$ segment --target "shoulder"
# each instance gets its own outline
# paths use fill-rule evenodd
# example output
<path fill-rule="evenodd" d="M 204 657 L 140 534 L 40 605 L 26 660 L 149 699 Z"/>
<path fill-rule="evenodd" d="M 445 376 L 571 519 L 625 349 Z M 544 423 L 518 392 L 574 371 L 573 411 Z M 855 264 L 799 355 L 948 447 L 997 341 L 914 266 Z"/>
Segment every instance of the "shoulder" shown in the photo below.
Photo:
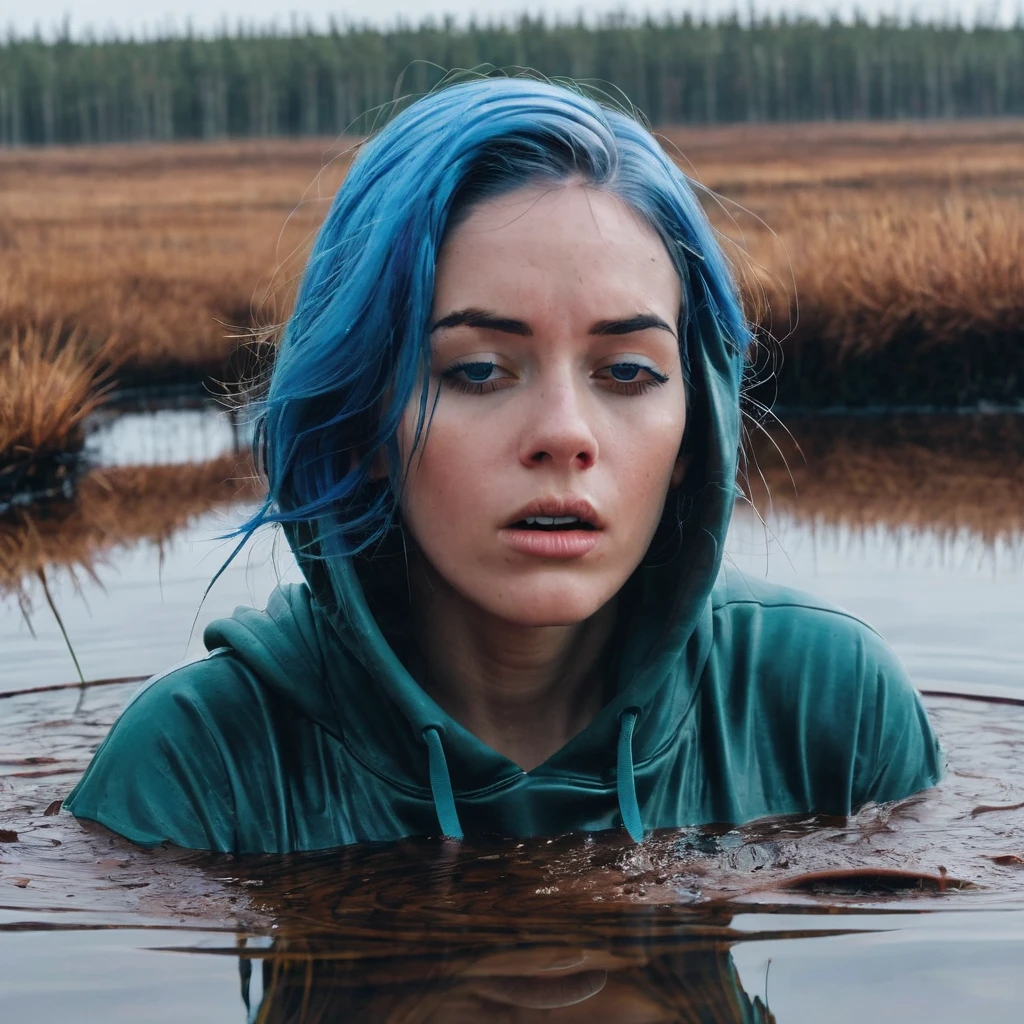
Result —
<path fill-rule="evenodd" d="M 264 689 L 241 660 L 226 648 L 216 648 L 201 659 L 176 666 L 148 680 L 129 701 L 115 725 L 115 731 L 123 724 L 138 726 L 150 725 L 171 742 L 176 736 L 167 727 L 172 723 L 184 728 L 196 738 L 204 732 L 214 737 L 252 705 L 252 697 Z"/>
<path fill-rule="evenodd" d="M 718 616 L 759 615 L 782 621 L 788 617 L 794 621 L 830 623 L 839 628 L 865 629 L 875 632 L 866 622 L 834 603 L 809 592 L 750 575 L 732 566 L 723 565 L 712 592 L 712 610 Z"/>
<path fill-rule="evenodd" d="M 167 840 L 184 847 L 227 851 L 233 849 L 234 815 L 233 798 L 224 757 L 226 728 L 234 728 L 243 718 L 250 702 L 250 682 L 241 663 L 228 655 L 212 654 L 200 661 L 177 667 L 150 680 L 133 696 L 97 751 L 85 774 L 64 804 L 76 816 L 95 820 L 139 844 L 150 845 Z"/>
<path fill-rule="evenodd" d="M 905 671 L 894 651 L 869 622 L 814 594 L 748 575 L 732 567 L 724 567 L 712 594 L 712 607 L 715 623 L 715 641 L 721 655 L 761 665 L 763 680 L 778 677 L 778 682 L 809 682 L 794 671 L 799 668 L 814 672 L 814 684 L 820 695 L 823 688 L 859 689 L 876 677 L 879 670 L 908 684 Z"/>
<path fill-rule="evenodd" d="M 829 795 L 824 802 L 843 812 L 868 800 L 896 799 L 936 783 L 942 775 L 940 750 L 918 694 L 896 652 L 870 624 L 838 606 L 809 593 L 749 576 L 730 566 L 721 573 L 712 598 L 715 627 L 716 662 L 732 675 L 731 693 L 775 733 L 774 749 L 789 749 L 799 756 L 814 783 L 826 782 Z"/>

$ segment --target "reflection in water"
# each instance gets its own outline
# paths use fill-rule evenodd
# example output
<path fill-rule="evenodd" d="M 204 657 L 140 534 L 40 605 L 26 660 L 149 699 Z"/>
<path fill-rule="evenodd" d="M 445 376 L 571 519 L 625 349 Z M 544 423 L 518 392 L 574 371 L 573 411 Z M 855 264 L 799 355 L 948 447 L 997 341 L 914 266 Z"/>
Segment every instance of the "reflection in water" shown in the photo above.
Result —
<path fill-rule="evenodd" d="M 211 402 L 192 399 L 173 408 L 126 409 L 109 407 L 94 416 L 85 451 L 91 463 L 101 466 L 163 465 L 207 462 L 249 447 L 251 442 L 251 425 L 241 410 L 225 408 Z"/>
<path fill-rule="evenodd" d="M 12 943 L 40 917 L 52 928 L 159 927 L 142 944 L 238 958 L 253 1021 L 455 1022 L 477 1020 L 768 1022 L 762 974 L 744 975 L 741 987 L 732 960 L 739 943 L 798 940 L 871 928 L 900 929 L 900 912 L 957 909 L 968 943 L 975 911 L 1024 907 L 1024 702 L 999 704 L 945 697 L 925 700 L 950 759 L 949 776 L 942 786 L 891 806 L 866 808 L 852 818 L 774 818 L 744 825 L 658 830 L 638 847 L 619 831 L 524 840 L 481 838 L 465 842 L 425 838 L 292 856 L 219 857 L 168 848 L 144 851 L 102 829 L 47 810 L 69 789 L 133 688 L 115 685 L 73 690 L 0 698 L 0 829 L 0 896 L 15 916 Z M 123 967 L 116 958 L 97 965 L 97 983 L 121 992 Z M 992 952 L 993 965 L 1008 971 L 1019 946 Z M 0 952 L 18 958 L 0 919 Z M 737 918 L 760 912 L 760 926 L 739 928 Z M 72 994 L 64 996 L 62 1019 L 76 1019 Z M 935 1010 L 927 993 L 918 991 L 918 1008 Z M 787 1024 L 827 1019 L 785 1016 Z M 176 968 L 187 979 L 189 957 Z M 202 1017 L 194 1005 L 182 1019 Z"/>
<path fill-rule="evenodd" d="M 698 926 L 691 935 L 684 922 L 658 921 L 657 913 L 633 914 L 617 923 L 609 918 L 606 928 L 615 935 L 599 946 L 597 936 L 568 921 L 557 944 L 531 943 L 468 953 L 446 949 L 445 936 L 438 936 L 430 953 L 414 966 L 389 960 L 373 964 L 348 950 L 279 939 L 257 961 L 263 998 L 249 1000 L 259 1024 L 319 1024 L 330 1021 L 363 1021 L 384 1024 L 475 1024 L 480 1021 L 613 1022 L 617 1024 L 649 1024 L 675 1022 L 698 1024 L 756 1024 L 776 1021 L 757 995 L 752 1000 L 742 988 L 731 959 L 728 939 L 708 937 L 713 925 Z M 248 992 L 252 966 L 243 960 L 242 981 Z M 590 946 L 571 944 L 576 937 Z"/>
<path fill-rule="evenodd" d="M 786 428 L 750 432 L 750 458 L 744 489 L 763 517 L 863 532 L 881 529 L 899 546 L 905 536 L 931 532 L 947 547 L 966 537 L 978 539 L 1001 559 L 1024 545 L 1024 416 L 959 416 L 794 418 Z M 262 493 L 248 455 L 235 452 L 246 430 L 224 412 L 207 408 L 128 414 L 112 419 L 93 435 L 95 448 L 112 465 L 92 470 L 79 484 L 75 500 L 17 509 L 0 518 L 0 592 L 18 592 L 25 578 L 54 566 L 89 571 L 103 553 L 144 539 L 161 545 L 198 513 L 236 501 L 248 501 Z M 180 462 L 188 452 L 204 455 L 204 462 Z M 162 464 L 122 465 L 128 459 Z"/>
<path fill-rule="evenodd" d="M 255 497 L 260 492 L 254 480 L 251 462 L 248 457 L 232 453 L 198 464 L 117 467 L 92 469 L 79 483 L 74 501 L 55 503 L 36 508 L 21 507 L 0 518 L 0 594 L 22 594 L 27 580 L 57 566 L 94 577 L 94 565 L 115 550 L 127 548 L 142 540 L 161 547 L 196 516 L 212 508 Z"/>
<path fill-rule="evenodd" d="M 1019 545 L 1024 535 L 1024 415 L 973 415 L 792 418 L 782 427 L 750 432 L 752 458 L 748 472 L 748 494 L 764 516 L 771 509 L 807 521 L 863 529 L 880 526 L 893 531 L 928 531 L 946 539 L 968 530 L 989 545 L 1008 542 Z"/>

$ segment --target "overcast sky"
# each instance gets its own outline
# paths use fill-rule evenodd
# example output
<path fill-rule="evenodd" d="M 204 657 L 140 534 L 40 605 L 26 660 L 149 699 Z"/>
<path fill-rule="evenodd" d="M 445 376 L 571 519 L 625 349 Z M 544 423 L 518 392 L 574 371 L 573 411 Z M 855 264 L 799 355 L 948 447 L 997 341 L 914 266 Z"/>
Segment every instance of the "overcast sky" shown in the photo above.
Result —
<path fill-rule="evenodd" d="M 590 15 L 622 10 L 638 14 L 666 11 L 717 14 L 738 10 L 749 11 L 748 0 L 585 0 L 524 0 L 520 4 L 512 0 L 140 0 L 0 0 L 0 27 L 13 27 L 17 35 L 29 33 L 38 25 L 47 36 L 68 15 L 74 36 L 90 29 L 98 35 L 152 32 L 172 28 L 180 32 L 190 20 L 196 30 L 208 34 L 226 22 L 232 26 L 243 20 L 250 24 L 266 25 L 276 21 L 283 29 L 289 25 L 292 12 L 321 28 L 332 15 L 385 26 L 400 18 L 418 24 L 425 16 L 451 14 L 464 22 L 472 12 L 480 19 L 509 17 L 526 10 L 571 19 L 583 7 Z M 980 11 L 985 21 L 1012 22 L 1023 0 L 885 0 L 754 0 L 754 10 L 767 13 L 798 12 L 822 16 L 834 11 L 848 19 L 857 8 L 873 20 L 880 14 L 897 15 L 903 20 L 916 12 L 920 17 L 946 19 L 959 12 L 963 22 L 972 24 Z"/>

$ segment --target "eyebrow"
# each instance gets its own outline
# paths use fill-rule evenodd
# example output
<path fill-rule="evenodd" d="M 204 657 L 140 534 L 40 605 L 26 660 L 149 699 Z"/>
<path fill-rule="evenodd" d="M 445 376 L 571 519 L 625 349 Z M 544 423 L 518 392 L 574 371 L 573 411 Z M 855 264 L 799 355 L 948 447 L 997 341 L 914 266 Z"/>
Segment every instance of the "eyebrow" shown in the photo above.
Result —
<path fill-rule="evenodd" d="M 431 326 L 430 333 L 447 328 L 466 326 L 526 337 L 533 337 L 533 331 L 525 321 L 504 317 L 490 311 L 474 308 L 469 308 L 450 312 Z M 650 329 L 664 330 L 675 337 L 675 331 L 660 316 L 644 313 L 625 318 L 599 321 L 592 325 L 588 333 L 595 336 L 609 336 L 626 335 Z"/>

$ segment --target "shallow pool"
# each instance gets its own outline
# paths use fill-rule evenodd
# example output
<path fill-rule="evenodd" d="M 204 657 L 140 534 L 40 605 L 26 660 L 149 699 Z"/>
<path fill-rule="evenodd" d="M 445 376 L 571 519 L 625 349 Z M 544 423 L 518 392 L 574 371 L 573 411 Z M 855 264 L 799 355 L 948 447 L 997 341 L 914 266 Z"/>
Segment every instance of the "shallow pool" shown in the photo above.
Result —
<path fill-rule="evenodd" d="M 242 603 L 262 604 L 276 580 L 299 578 L 287 549 L 270 535 L 243 550 L 204 598 L 207 583 L 233 548 L 221 535 L 240 522 L 256 501 L 232 426 L 193 410 L 186 419 L 110 421 L 93 441 L 97 470 L 78 507 L 0 536 L 0 710 L 0 1019 L 35 1021 L 742 1021 L 1005 1022 L 1024 1020 L 1024 808 L 1024 667 L 1024 505 L 1017 500 L 1021 463 L 1017 425 L 980 425 L 984 440 L 960 449 L 963 424 L 923 424 L 872 429 L 803 423 L 806 464 L 796 475 L 800 497 L 788 497 L 766 454 L 760 463 L 774 500 L 753 496 L 766 521 L 739 502 L 726 555 L 743 569 L 819 593 L 873 623 L 898 651 L 919 686 L 950 755 L 950 776 L 941 788 L 890 808 L 868 808 L 852 819 L 791 820 L 658 832 L 638 848 L 617 833 L 516 842 L 419 840 L 298 857 L 218 858 L 172 850 L 144 851 L 55 811 L 136 683 L 45 689 L 75 681 L 75 667 L 47 599 L 48 590 L 87 679 L 146 675 L 200 652 L 202 625 Z M 178 429 L 193 437 L 194 462 L 165 455 L 180 449 Z M 1001 696 L 1002 703 L 939 694 Z"/>

